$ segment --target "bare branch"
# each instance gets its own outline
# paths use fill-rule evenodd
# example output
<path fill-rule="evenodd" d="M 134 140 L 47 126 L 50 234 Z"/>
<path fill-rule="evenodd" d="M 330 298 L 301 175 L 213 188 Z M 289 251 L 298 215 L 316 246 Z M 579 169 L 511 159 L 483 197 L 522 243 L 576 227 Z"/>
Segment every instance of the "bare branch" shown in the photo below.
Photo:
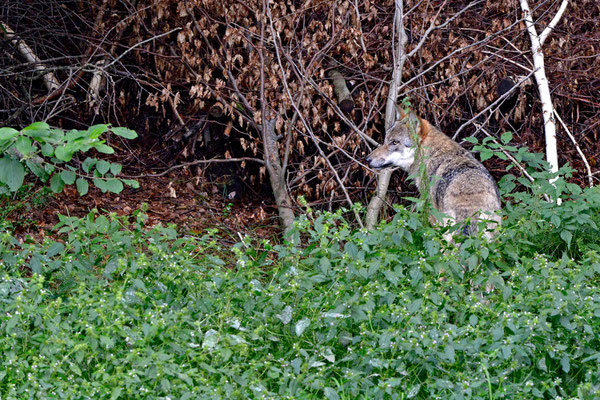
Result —
<path fill-rule="evenodd" d="M 494 107 L 500 103 L 506 98 L 512 95 L 513 92 L 520 87 L 520 85 L 527 81 L 534 74 L 534 70 L 517 82 L 514 86 L 488 106 L 478 113 L 473 117 L 461 125 L 456 131 L 452 137 L 453 140 L 455 140 L 461 131 L 482 115 L 488 111 L 494 109 Z"/>
<path fill-rule="evenodd" d="M 240 162 L 244 162 L 249 161 L 258 163 L 264 165 L 264 161 L 260 159 L 256 158 L 248 157 L 238 157 L 240 158 L 219 159 L 197 160 L 176 165 L 173 166 L 160 173 L 156 174 L 146 174 L 133 176 L 129 175 L 119 175 L 120 177 L 134 179 L 152 177 L 159 177 L 163 176 L 176 169 L 198 165 L 203 164 L 219 163 Z"/>
<path fill-rule="evenodd" d="M 392 127 L 395 121 L 397 97 L 402 77 L 402 72 L 407 56 L 405 51 L 407 40 L 404 25 L 404 13 L 403 9 L 404 5 L 403 0 L 395 0 L 394 29 L 394 35 L 397 39 L 393 52 L 394 66 L 387 99 L 386 103 L 385 126 L 386 133 Z M 375 194 L 369 203 L 365 220 L 366 225 L 368 229 L 372 229 L 378 221 L 379 214 L 384 202 L 392 172 L 392 169 L 385 169 L 379 173 Z"/>
<path fill-rule="evenodd" d="M 48 72 L 42 61 L 34 52 L 29 45 L 22 40 L 15 37 L 15 32 L 7 24 L 0 22 L 0 30 L 2 30 L 7 38 L 14 44 L 25 59 L 34 65 L 35 70 L 42 72 L 44 83 L 48 90 L 51 92 L 57 89 L 60 85 L 57 79 L 52 72 Z"/>
<path fill-rule="evenodd" d="M 346 82 L 343 76 L 337 69 L 332 69 L 334 70 L 329 71 L 329 77 L 333 80 L 334 91 L 338 99 L 338 103 L 341 110 L 347 113 L 351 111 L 354 107 L 354 101 L 346 85 Z"/>
<path fill-rule="evenodd" d="M 554 110 L 554 114 L 561 124 L 564 130 L 572 141 L 586 168 L 590 188 L 593 186 L 593 182 L 591 169 L 588 161 L 577 142 L 574 136 L 573 136 L 563 120 L 557 112 L 558 111 Z"/>
<path fill-rule="evenodd" d="M 542 46 L 549 35 L 561 18 L 568 4 L 569 0 L 563 0 L 559 9 L 554 17 L 547 27 L 543 31 L 539 36 L 540 46 Z"/>

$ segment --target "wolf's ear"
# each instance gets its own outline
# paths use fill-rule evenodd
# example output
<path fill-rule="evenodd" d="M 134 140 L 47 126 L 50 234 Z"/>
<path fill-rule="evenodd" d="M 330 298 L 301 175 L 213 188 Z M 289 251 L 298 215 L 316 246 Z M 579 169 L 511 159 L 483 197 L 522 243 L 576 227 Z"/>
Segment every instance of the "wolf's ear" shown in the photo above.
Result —
<path fill-rule="evenodd" d="M 421 121 L 419 117 L 412 111 L 409 112 L 408 119 L 409 125 L 414 128 L 416 132 L 419 132 L 421 127 Z"/>
<path fill-rule="evenodd" d="M 406 114 L 405 114 L 404 110 L 401 105 L 396 104 L 396 122 L 400 121 L 405 118 Z"/>

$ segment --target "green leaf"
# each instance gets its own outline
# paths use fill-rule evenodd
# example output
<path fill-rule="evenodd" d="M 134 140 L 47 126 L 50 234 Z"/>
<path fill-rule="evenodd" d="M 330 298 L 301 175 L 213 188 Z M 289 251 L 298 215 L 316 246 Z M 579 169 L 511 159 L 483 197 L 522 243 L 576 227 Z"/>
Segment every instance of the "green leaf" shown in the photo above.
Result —
<path fill-rule="evenodd" d="M 562 370 L 566 373 L 569 373 L 570 369 L 570 363 L 568 355 L 565 354 L 561 359 L 560 363 L 561 363 Z"/>
<path fill-rule="evenodd" d="M 94 125 L 88 128 L 87 132 L 90 139 L 95 139 L 99 138 L 102 134 L 108 130 L 108 125 L 104 124 L 97 124 L 99 125 Z"/>
<path fill-rule="evenodd" d="M 421 306 L 423 302 L 423 299 L 416 299 L 408 305 L 407 310 L 410 314 L 412 314 L 416 312 Z"/>
<path fill-rule="evenodd" d="M 87 180 L 82 178 L 79 178 L 76 180 L 76 184 L 78 192 L 80 196 L 83 196 L 87 194 L 89 189 L 89 184 Z"/>
<path fill-rule="evenodd" d="M 122 170 L 122 165 L 117 163 L 111 163 L 110 165 L 110 169 L 111 173 L 115 176 L 119 174 Z"/>
<path fill-rule="evenodd" d="M 573 235 L 569 230 L 562 230 L 560 234 L 560 236 L 566 243 L 569 248 L 570 246 Z"/>
<path fill-rule="evenodd" d="M 8 140 L 13 138 L 17 136 L 19 133 L 17 130 L 9 127 L 2 127 L 4 128 L 0 128 L 0 140 Z"/>
<path fill-rule="evenodd" d="M 18 161 L 11 158 L 12 157 L 4 156 L 0 161 L 0 182 L 1 182 L 8 186 L 9 190 L 13 192 L 17 191 L 22 185 L 24 180 L 25 172 L 24 166 Z"/>
<path fill-rule="evenodd" d="M 51 190 L 55 193 L 59 193 L 63 190 L 64 186 L 64 182 L 62 180 L 59 173 L 53 175 L 51 179 L 50 186 Z"/>
<path fill-rule="evenodd" d="M 106 189 L 111 192 L 116 194 L 120 193 L 123 189 L 123 183 L 118 179 L 108 179 L 106 182 Z"/>
<path fill-rule="evenodd" d="M 127 179 L 122 179 L 122 182 L 131 187 L 136 189 L 140 187 L 140 185 L 138 181 L 137 180 Z"/>
<path fill-rule="evenodd" d="M 102 143 L 97 143 L 99 144 L 93 144 L 94 148 L 101 153 L 108 154 L 112 154 L 114 153 L 114 149 L 111 147 Z"/>
<path fill-rule="evenodd" d="M 478 139 L 475 137 L 465 137 L 464 140 L 470 143 L 476 144 L 478 143 Z"/>
<path fill-rule="evenodd" d="M 31 139 L 25 136 L 21 136 L 17 139 L 16 143 L 16 147 L 19 152 L 24 155 L 26 155 L 32 152 L 33 148 Z"/>
<path fill-rule="evenodd" d="M 310 324 L 310 320 L 306 319 L 301 319 L 303 320 L 298 321 L 295 326 L 295 332 L 298 337 L 302 335 L 302 334 L 305 330 Z"/>
<path fill-rule="evenodd" d="M 94 185 L 98 188 L 104 193 L 106 193 L 108 190 L 106 184 L 106 180 L 98 178 L 94 178 L 93 181 Z"/>
<path fill-rule="evenodd" d="M 43 182 L 45 182 L 48 178 L 48 174 L 45 170 L 43 166 L 32 160 L 26 160 L 26 164 L 30 171 L 39 178 Z"/>
<path fill-rule="evenodd" d="M 339 400 L 340 398 L 336 390 L 330 387 L 325 387 L 324 392 L 325 397 L 329 400 Z"/>
<path fill-rule="evenodd" d="M 46 130 L 50 129 L 50 126 L 45 122 L 35 122 L 31 124 L 23 129 L 24 131 L 33 130 Z"/>
<path fill-rule="evenodd" d="M 55 157 L 60 160 L 65 162 L 69 162 L 72 158 L 73 154 L 73 152 L 68 149 L 66 145 L 58 146 L 55 150 Z"/>
<path fill-rule="evenodd" d="M 134 139 L 138 137 L 138 134 L 134 131 L 130 129 L 122 127 L 112 127 L 111 130 L 113 133 L 119 136 L 123 137 L 127 139 Z"/>
<path fill-rule="evenodd" d="M 50 157 L 54 155 L 54 148 L 51 144 L 47 143 L 43 143 L 40 147 L 41 147 L 41 151 L 44 156 L 46 157 Z"/>
<path fill-rule="evenodd" d="M 91 169 L 96 163 L 98 160 L 94 158 L 87 157 L 83 162 L 81 166 L 84 171 L 84 172 L 89 173 Z"/>
<path fill-rule="evenodd" d="M 512 139 L 513 135 L 512 132 L 509 131 L 502 133 L 501 138 L 500 138 L 502 143 L 505 144 L 509 143 Z"/>
<path fill-rule="evenodd" d="M 110 167 L 110 163 L 106 161 L 102 160 L 101 160 L 96 163 L 96 170 L 102 175 L 106 174 L 109 171 Z"/>
<path fill-rule="evenodd" d="M 115 387 L 112 392 L 110 399 L 111 400 L 115 400 L 119 398 L 123 389 L 120 387 Z"/>
<path fill-rule="evenodd" d="M 101 215 L 96 219 L 95 224 L 97 231 L 101 233 L 105 233 L 109 230 L 110 224 L 110 223 L 107 217 L 103 215 Z"/>
<path fill-rule="evenodd" d="M 46 254 L 46 257 L 53 257 L 60 253 L 64 252 L 65 247 L 62 243 L 58 242 L 57 242 L 52 245 L 51 245 Z"/>
<path fill-rule="evenodd" d="M 494 152 L 489 150 L 485 150 L 485 149 L 480 152 L 480 159 L 482 162 L 490 158 L 494 155 Z"/>
<path fill-rule="evenodd" d="M 74 183 L 75 182 L 76 176 L 75 172 L 68 170 L 63 170 L 60 174 L 60 176 L 62 180 L 65 184 L 70 185 Z"/>

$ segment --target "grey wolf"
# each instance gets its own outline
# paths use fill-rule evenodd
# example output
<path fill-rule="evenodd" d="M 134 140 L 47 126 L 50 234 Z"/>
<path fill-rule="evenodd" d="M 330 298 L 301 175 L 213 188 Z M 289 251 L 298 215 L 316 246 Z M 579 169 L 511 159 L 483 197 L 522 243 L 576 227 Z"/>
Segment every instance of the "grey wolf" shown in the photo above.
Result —
<path fill-rule="evenodd" d="M 493 237 L 493 231 L 502 219 L 495 213 L 502 207 L 496 183 L 485 167 L 466 149 L 411 111 L 406 114 L 402 108 L 397 107 L 396 120 L 394 125 L 386 134 L 384 143 L 370 154 L 366 160 L 371 168 L 376 169 L 399 167 L 413 176 L 420 192 L 428 189 L 428 194 L 434 208 L 449 217 L 440 222 L 447 224 L 452 220 L 458 224 L 470 217 L 472 222 L 482 219 L 489 220 L 485 235 L 489 238 Z M 473 223 L 463 228 L 463 233 L 469 235 L 477 232 L 477 225 Z M 425 174 L 419 174 L 420 167 L 424 162 Z"/>

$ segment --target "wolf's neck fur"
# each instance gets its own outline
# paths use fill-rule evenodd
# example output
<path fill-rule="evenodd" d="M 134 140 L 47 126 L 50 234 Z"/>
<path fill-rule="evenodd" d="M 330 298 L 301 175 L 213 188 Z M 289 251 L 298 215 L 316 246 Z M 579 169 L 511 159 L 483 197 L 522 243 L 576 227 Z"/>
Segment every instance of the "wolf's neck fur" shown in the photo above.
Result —
<path fill-rule="evenodd" d="M 423 188 L 419 171 L 422 162 L 425 162 L 426 176 L 435 176 L 437 171 L 440 166 L 440 162 L 459 155 L 463 156 L 466 155 L 470 158 L 473 158 L 471 154 L 442 132 L 433 126 L 426 120 L 419 118 L 420 125 L 418 134 L 419 142 L 419 147 L 415 161 L 408 171 L 411 175 L 415 176 L 415 182 L 420 192 Z"/>

